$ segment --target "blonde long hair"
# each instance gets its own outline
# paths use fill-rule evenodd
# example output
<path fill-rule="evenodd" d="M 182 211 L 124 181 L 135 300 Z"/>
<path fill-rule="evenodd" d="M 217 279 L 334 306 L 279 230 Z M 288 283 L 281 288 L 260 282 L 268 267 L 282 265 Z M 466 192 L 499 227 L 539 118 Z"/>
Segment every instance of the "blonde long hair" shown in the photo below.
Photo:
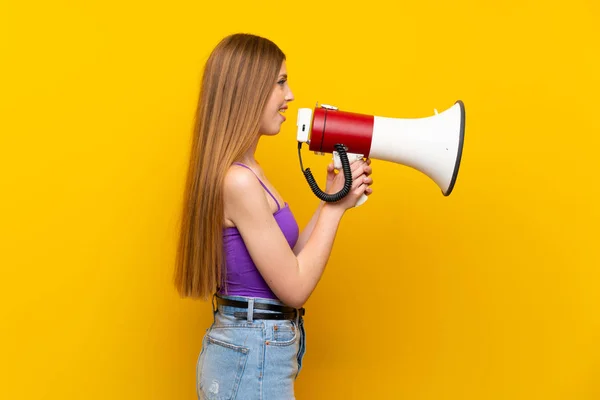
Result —
<path fill-rule="evenodd" d="M 239 33 L 226 37 L 214 48 L 205 65 L 195 119 L 195 124 L 184 196 L 174 278 L 175 287 L 181 296 L 208 299 L 224 282 L 223 228 L 224 215 L 223 194 L 223 182 L 229 166 L 244 155 L 258 139 L 261 116 L 273 90 L 285 55 L 272 41 L 255 35 Z"/>

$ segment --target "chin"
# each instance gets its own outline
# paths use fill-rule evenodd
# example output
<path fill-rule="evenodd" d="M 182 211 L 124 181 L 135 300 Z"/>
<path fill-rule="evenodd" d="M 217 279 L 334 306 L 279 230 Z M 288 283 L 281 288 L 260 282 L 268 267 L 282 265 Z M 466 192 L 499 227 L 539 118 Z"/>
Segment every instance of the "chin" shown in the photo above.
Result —
<path fill-rule="evenodd" d="M 281 129 L 281 128 L 280 124 L 279 126 L 275 126 L 271 127 L 268 129 L 264 129 L 262 130 L 261 134 L 267 136 L 273 136 L 279 134 Z"/>
<path fill-rule="evenodd" d="M 268 131 L 270 132 L 262 133 L 262 135 L 267 136 L 275 136 L 279 134 L 281 132 L 277 131 Z"/>

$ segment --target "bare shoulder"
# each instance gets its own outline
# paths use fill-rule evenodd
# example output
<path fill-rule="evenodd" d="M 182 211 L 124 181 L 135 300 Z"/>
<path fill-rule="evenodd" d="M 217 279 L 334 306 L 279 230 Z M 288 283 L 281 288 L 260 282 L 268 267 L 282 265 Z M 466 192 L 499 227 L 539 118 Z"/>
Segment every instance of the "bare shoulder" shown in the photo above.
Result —
<path fill-rule="evenodd" d="M 224 191 L 226 196 L 230 195 L 234 196 L 239 194 L 243 194 L 246 190 L 251 190 L 258 187 L 259 184 L 257 179 L 253 172 L 243 167 L 232 165 L 228 170 L 225 176 L 224 185 Z"/>
<path fill-rule="evenodd" d="M 226 220 L 235 224 L 238 219 L 249 211 L 256 213 L 269 212 L 269 206 L 263 191 L 262 187 L 253 172 L 243 167 L 233 165 L 230 167 L 225 176 L 223 190 Z"/>

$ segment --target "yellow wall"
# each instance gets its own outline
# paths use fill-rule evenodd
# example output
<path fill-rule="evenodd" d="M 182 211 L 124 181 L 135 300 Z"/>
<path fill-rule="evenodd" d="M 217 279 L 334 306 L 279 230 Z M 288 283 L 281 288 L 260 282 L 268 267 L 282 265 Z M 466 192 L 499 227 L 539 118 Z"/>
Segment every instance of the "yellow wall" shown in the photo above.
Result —
<path fill-rule="evenodd" d="M 600 257 L 598 253 L 598 180 L 600 61 L 598 1 L 575 0 L 551 6 L 545 1 L 463 2 L 439 1 L 349 4 L 343 1 L 265 2 L 137 1 L 3 1 L 0 5 L 0 232 L 1 298 L 0 399 L 195 399 L 195 364 L 202 336 L 211 321 L 208 303 L 179 299 L 171 285 L 176 229 L 192 117 L 202 63 L 213 45 L 224 35 L 243 30 L 269 36 L 287 52 L 290 81 L 296 97 L 281 135 L 264 141 L 258 155 L 272 179 L 304 224 L 317 203 L 299 170 L 294 127 L 297 108 L 328 102 L 346 110 L 395 117 L 425 117 L 463 99 L 467 110 L 466 146 L 459 179 L 453 195 L 445 199 L 430 179 L 406 167 L 374 161 L 375 193 L 365 206 L 346 214 L 326 275 L 307 305 L 308 353 L 297 386 L 298 399 L 600 399 Z M 304 165 L 318 172 L 330 160 L 304 150 Z"/>

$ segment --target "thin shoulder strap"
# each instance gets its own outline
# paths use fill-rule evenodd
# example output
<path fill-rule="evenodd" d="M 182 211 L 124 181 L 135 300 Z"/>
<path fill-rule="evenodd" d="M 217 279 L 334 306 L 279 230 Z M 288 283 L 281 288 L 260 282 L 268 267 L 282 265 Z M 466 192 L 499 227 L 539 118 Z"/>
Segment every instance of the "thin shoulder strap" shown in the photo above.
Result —
<path fill-rule="evenodd" d="M 266 186 L 261 180 L 258 176 L 251 168 L 244 164 L 238 162 L 234 162 L 234 164 L 236 164 L 246 168 L 252 172 L 253 172 L 256 177 L 260 183 L 267 192 L 273 199 L 277 205 L 278 209 L 279 211 L 281 207 L 280 207 L 279 203 L 275 197 L 269 190 Z"/>

